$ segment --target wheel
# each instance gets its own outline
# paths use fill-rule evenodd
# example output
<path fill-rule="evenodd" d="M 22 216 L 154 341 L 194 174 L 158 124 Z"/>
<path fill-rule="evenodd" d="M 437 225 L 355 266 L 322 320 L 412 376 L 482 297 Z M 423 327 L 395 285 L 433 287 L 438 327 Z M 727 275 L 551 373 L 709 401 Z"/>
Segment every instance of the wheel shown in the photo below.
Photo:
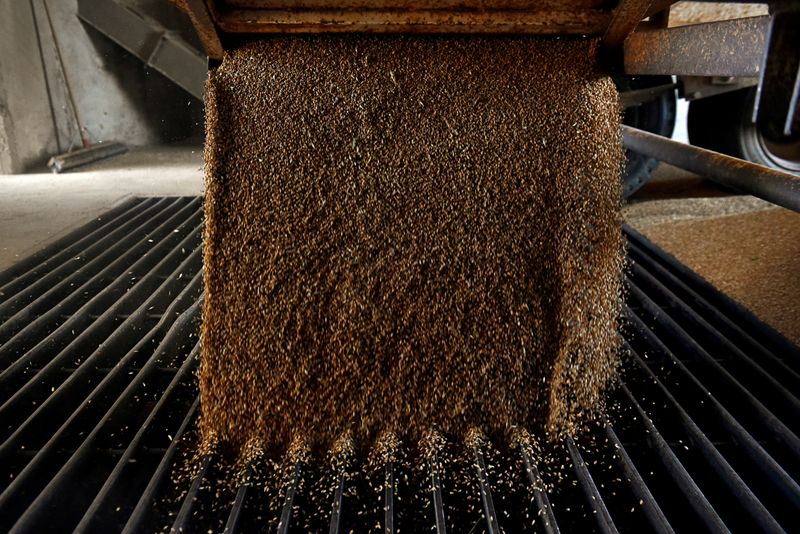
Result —
<path fill-rule="evenodd" d="M 677 97 L 674 90 L 662 94 L 655 99 L 635 107 L 626 108 L 623 117 L 624 124 L 667 137 L 671 137 L 675 124 Z M 651 177 L 653 172 L 660 161 L 626 150 L 626 166 L 623 178 L 623 196 L 627 199 L 645 184 Z M 672 76 L 648 76 L 646 77 L 628 77 L 615 80 L 621 92 L 665 85 L 672 83 Z"/>
<path fill-rule="evenodd" d="M 777 169 L 800 174 L 800 139 L 784 143 L 772 142 L 763 137 L 756 127 L 752 119 L 756 93 L 756 87 L 751 87 L 690 102 L 687 120 L 689 139 L 692 144 Z"/>

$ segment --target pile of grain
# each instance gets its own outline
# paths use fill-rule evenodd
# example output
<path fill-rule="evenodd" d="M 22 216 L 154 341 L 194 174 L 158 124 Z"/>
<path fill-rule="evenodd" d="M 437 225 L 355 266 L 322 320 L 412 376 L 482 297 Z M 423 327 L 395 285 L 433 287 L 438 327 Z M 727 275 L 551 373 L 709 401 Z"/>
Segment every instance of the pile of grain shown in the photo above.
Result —
<path fill-rule="evenodd" d="M 724 214 L 720 216 L 698 217 L 692 220 L 679 220 L 641 228 L 648 237 L 730 297 L 743 305 L 794 342 L 800 345 L 800 266 L 797 261 L 800 256 L 800 214 L 783 208 L 771 207 L 747 213 Z M 739 204 L 727 199 L 734 208 Z M 706 198 L 704 204 L 712 204 Z M 741 205 L 749 200 L 745 197 Z"/>
<path fill-rule="evenodd" d="M 207 97 L 205 284 L 200 381 L 203 437 L 239 452 L 246 443 L 258 442 L 265 451 L 279 454 L 299 435 L 316 451 L 325 450 L 348 431 L 358 444 L 370 444 L 385 430 L 413 442 L 431 428 L 462 438 L 474 426 L 492 438 L 503 434 L 513 425 L 554 433 L 569 431 L 600 403 L 603 391 L 615 374 L 622 263 L 619 172 L 623 155 L 620 143 L 618 98 L 613 83 L 599 71 L 592 41 L 522 38 L 319 36 L 274 38 L 240 47 L 210 74 Z"/>

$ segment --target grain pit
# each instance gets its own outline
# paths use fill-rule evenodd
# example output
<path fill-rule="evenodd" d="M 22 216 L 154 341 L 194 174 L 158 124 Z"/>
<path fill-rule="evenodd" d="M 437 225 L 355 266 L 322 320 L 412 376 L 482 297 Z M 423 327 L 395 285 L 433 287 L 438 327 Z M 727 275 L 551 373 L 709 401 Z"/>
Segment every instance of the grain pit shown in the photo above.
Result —
<path fill-rule="evenodd" d="M 316 452 L 329 450 L 339 436 L 351 432 L 357 447 L 368 447 L 383 433 L 392 432 L 405 442 L 416 442 L 431 429 L 462 439 L 473 426 L 491 438 L 505 437 L 514 425 L 552 436 L 571 431 L 602 404 L 602 393 L 616 374 L 623 255 L 619 175 L 623 159 L 619 130 L 619 100 L 613 83 L 598 67 L 594 40 L 505 37 L 348 36 L 272 37 L 234 49 L 210 75 L 207 94 L 205 281 L 200 378 L 203 438 L 237 454 L 255 439 L 268 454 L 280 455 L 298 435 Z"/>

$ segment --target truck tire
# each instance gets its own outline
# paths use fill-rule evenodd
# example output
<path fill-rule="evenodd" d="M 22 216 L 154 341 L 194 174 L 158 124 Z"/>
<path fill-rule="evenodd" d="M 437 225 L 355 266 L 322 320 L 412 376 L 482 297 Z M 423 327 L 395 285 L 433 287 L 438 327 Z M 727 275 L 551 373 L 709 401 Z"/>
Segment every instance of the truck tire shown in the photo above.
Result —
<path fill-rule="evenodd" d="M 687 123 L 688 134 L 691 144 L 733 156 L 776 169 L 800 174 L 800 139 L 784 143 L 772 142 L 763 137 L 752 120 L 752 116 L 756 92 L 756 87 L 751 87 L 694 101 L 689 104 Z"/>
<path fill-rule="evenodd" d="M 674 90 L 663 94 L 654 100 L 624 110 L 623 119 L 624 124 L 663 136 L 671 137 L 675 124 L 677 96 Z M 627 199 L 645 184 L 651 177 L 654 170 L 660 164 L 658 160 L 628 151 L 626 151 L 626 167 L 623 176 L 623 197 Z M 671 76 L 645 76 L 641 77 L 628 77 L 615 80 L 621 92 L 669 84 L 673 81 Z"/>

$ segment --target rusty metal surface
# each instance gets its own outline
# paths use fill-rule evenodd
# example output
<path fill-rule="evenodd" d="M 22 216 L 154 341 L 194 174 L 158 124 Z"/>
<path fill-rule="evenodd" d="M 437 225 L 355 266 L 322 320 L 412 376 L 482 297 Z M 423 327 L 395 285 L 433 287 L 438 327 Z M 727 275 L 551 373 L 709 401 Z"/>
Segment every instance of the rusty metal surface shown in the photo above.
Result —
<path fill-rule="evenodd" d="M 198 36 L 208 56 L 213 59 L 221 59 L 223 55 L 224 51 L 223 47 L 209 9 L 213 9 L 213 4 L 212 0 L 181 0 L 182 6 L 189 16 L 198 34 Z"/>
<path fill-rule="evenodd" d="M 288 33 L 361 32 L 387 33 L 396 32 L 421 33 L 519 33 L 542 34 L 598 34 L 604 30 L 609 20 L 609 14 L 605 11 L 589 9 L 579 10 L 538 10 L 533 11 L 501 10 L 472 11 L 468 10 L 324 10 L 221 10 L 217 22 L 225 32 L 238 33 Z"/>
<path fill-rule="evenodd" d="M 266 9 L 349 9 L 353 8 L 362 9 L 447 9 L 451 10 L 474 9 L 482 10 L 501 9 L 528 10 L 532 8 L 540 9 L 565 8 L 569 9 L 586 8 L 602 8 L 611 6 L 615 4 L 615 0 L 542 0 L 538 1 L 524 0 L 221 0 L 217 2 L 221 7 L 226 5 L 231 7 Z"/>
<path fill-rule="evenodd" d="M 624 69 L 627 74 L 663 74 L 697 76 L 733 76 L 754 77 L 759 76 L 769 23 L 769 17 L 762 16 L 666 29 L 650 30 L 635 32 L 626 40 L 624 47 Z"/>
<path fill-rule="evenodd" d="M 602 38 L 602 45 L 606 48 L 614 48 L 620 46 L 633 31 L 645 16 L 652 3 L 652 0 L 621 0 L 613 12 L 611 21 Z"/>
<path fill-rule="evenodd" d="M 544 0 L 537 2 L 525 0 L 254 0 L 206 0 L 216 24 L 226 33 L 303 33 L 344 32 L 475 33 L 586 34 L 601 35 L 609 25 L 611 9 L 616 2 L 612 0 Z"/>

